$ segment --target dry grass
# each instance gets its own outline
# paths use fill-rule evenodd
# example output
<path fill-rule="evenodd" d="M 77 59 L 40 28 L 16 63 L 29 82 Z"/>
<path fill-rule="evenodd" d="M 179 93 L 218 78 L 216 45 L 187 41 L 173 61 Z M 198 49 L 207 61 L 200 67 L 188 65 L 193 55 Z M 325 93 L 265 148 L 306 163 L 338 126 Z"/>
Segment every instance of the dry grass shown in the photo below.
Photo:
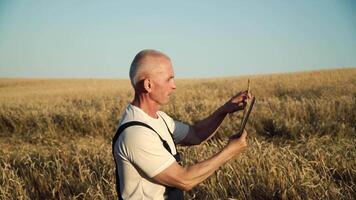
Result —
<path fill-rule="evenodd" d="M 177 80 L 178 89 L 170 104 L 164 107 L 165 111 L 175 118 L 190 123 L 198 120 L 209 114 L 235 93 L 247 86 L 247 78 L 251 79 L 251 91 L 258 99 L 247 128 L 250 134 L 250 147 L 246 152 L 220 169 L 210 178 L 185 195 L 191 199 L 356 199 L 356 68 L 338 70 L 242 77 L 195 80 Z M 0 79 L 0 199 L 112 199 L 116 198 L 115 189 L 114 164 L 111 155 L 111 138 L 122 111 L 133 95 L 128 81 L 108 80 L 22 80 Z M 239 128 L 241 114 L 228 115 L 215 138 L 199 146 L 190 148 L 180 148 L 184 156 L 184 163 L 190 164 L 210 156 L 221 148 L 226 142 L 227 137 Z"/>

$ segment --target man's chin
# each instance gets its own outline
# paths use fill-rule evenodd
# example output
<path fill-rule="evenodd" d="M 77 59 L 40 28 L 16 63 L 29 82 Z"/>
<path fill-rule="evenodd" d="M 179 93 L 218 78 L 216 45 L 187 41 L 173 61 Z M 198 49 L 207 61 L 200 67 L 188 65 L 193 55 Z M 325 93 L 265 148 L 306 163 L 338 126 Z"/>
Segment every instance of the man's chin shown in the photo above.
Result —
<path fill-rule="evenodd" d="M 170 97 L 169 97 L 164 101 L 160 103 L 163 105 L 165 105 L 169 103 L 170 99 Z"/>

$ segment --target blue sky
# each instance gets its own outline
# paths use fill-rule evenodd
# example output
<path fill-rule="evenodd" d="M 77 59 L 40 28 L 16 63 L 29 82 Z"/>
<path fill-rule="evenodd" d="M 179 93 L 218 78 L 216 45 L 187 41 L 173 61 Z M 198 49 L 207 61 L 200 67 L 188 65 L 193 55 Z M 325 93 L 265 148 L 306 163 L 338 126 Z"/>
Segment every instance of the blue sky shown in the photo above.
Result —
<path fill-rule="evenodd" d="M 60 1 L 36 0 L 0 0 L 0 77 L 53 78 L 112 78 L 117 79 L 128 78 L 129 65 L 137 52 L 147 48 L 160 50 L 171 57 L 177 78 L 197 78 L 231 76 L 312 70 L 345 67 L 356 67 L 356 0 L 300 0 L 296 1 L 276 0 L 256 1 L 252 0 L 192 1 L 122 1 L 64 0 Z"/>

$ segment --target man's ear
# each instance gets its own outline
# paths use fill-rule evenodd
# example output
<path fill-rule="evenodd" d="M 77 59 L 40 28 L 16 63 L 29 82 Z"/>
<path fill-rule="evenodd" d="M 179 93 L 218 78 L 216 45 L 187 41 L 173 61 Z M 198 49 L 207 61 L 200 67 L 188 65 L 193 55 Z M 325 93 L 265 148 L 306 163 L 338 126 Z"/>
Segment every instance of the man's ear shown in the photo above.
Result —
<path fill-rule="evenodd" d="M 144 82 L 144 87 L 147 92 L 149 93 L 152 91 L 151 87 L 152 89 L 151 85 L 152 87 L 151 82 L 151 80 L 149 79 L 145 79 Z"/>

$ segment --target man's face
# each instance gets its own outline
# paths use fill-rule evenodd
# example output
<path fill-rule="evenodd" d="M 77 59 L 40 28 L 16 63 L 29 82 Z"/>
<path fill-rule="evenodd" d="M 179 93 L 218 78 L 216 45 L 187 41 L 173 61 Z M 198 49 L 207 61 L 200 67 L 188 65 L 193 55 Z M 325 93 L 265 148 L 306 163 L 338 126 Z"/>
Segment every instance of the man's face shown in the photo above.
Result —
<path fill-rule="evenodd" d="M 172 65 L 169 59 L 162 59 L 159 63 L 159 69 L 152 77 L 152 87 L 151 98 L 155 101 L 160 105 L 163 105 L 168 103 L 169 102 L 169 98 L 170 96 L 176 88 L 175 82 L 174 79 L 174 73 Z"/>

